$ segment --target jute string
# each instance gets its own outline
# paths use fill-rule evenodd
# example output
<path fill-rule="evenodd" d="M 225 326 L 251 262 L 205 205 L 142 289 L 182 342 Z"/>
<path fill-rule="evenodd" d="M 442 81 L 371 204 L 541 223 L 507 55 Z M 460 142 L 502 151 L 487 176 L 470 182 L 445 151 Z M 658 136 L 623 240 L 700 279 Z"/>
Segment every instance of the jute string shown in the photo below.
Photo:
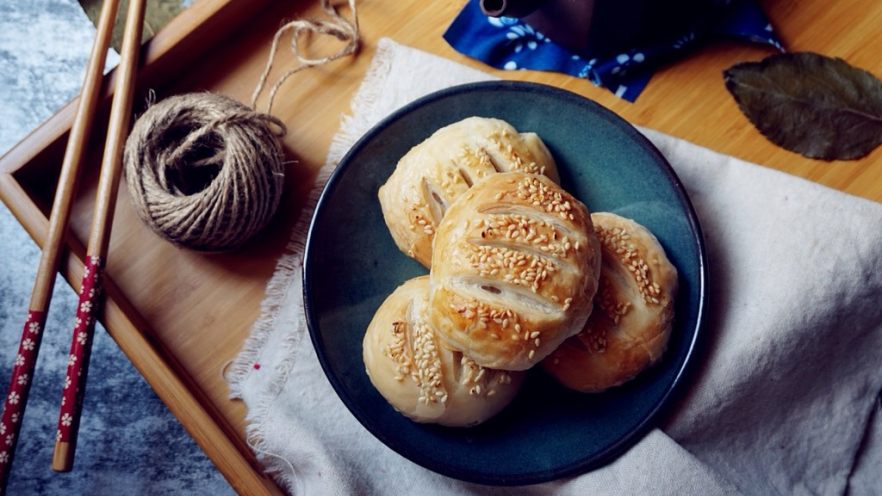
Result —
<path fill-rule="evenodd" d="M 256 108 L 257 99 L 264 88 L 282 37 L 290 31 L 292 34 L 290 44 L 291 49 L 300 65 L 284 73 L 270 88 L 267 106 L 267 112 L 271 111 L 276 94 L 281 86 L 288 78 L 301 71 L 314 66 L 322 65 L 355 53 L 359 49 L 360 39 L 356 4 L 356 0 L 348 0 L 348 4 L 352 18 L 348 19 L 339 14 L 335 7 L 327 0 L 321 0 L 321 6 L 330 19 L 301 19 L 291 21 L 281 27 L 275 34 L 267 62 L 252 95 L 251 104 L 252 108 Z M 311 58 L 304 55 L 299 42 L 303 33 L 311 33 L 331 35 L 346 43 L 338 52 L 323 57 Z"/>
<path fill-rule="evenodd" d="M 217 251 L 235 248 L 266 225 L 279 203 L 284 179 L 283 153 L 275 135 L 284 133 L 284 125 L 275 117 L 256 112 L 228 97 L 209 92 L 170 97 L 150 107 L 137 121 L 127 141 L 124 158 L 127 184 L 136 211 L 148 226 L 173 243 L 200 250 Z"/>
<path fill-rule="evenodd" d="M 275 34 L 266 65 L 252 95 L 251 108 L 227 97 L 210 93 L 195 93 L 171 97 L 151 106 L 137 121 L 127 141 L 124 158 L 127 184 L 136 212 L 149 227 L 173 243 L 198 250 L 221 251 L 237 247 L 253 236 L 269 222 L 279 204 L 284 184 L 284 155 L 278 140 L 286 131 L 285 123 L 269 114 L 280 86 L 293 75 L 305 69 L 333 61 L 357 52 L 360 41 L 355 0 L 347 0 L 353 19 L 344 18 L 328 0 L 322 0 L 321 7 L 331 18 L 294 20 L 282 26 Z M 267 114 L 256 111 L 257 100 L 265 87 L 283 36 L 291 32 L 291 48 L 300 65 L 283 73 L 268 90 Z M 338 52 L 319 58 L 306 57 L 301 50 L 300 38 L 309 33 L 328 34 L 347 43 Z"/>

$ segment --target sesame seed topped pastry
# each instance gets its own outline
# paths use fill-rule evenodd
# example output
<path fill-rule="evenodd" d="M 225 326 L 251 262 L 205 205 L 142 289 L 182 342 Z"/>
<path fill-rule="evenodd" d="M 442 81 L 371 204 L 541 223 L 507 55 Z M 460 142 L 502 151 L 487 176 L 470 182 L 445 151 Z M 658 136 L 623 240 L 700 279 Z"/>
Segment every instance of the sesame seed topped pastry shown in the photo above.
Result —
<path fill-rule="evenodd" d="M 435 231 L 449 206 L 475 183 L 487 176 L 498 172 L 519 171 L 548 175 L 557 183 L 558 177 L 554 161 L 541 139 L 535 133 L 520 133 L 505 121 L 490 118 L 470 117 L 440 129 L 427 139 L 410 150 L 399 162 L 394 172 L 379 191 L 379 198 L 386 223 L 396 244 L 402 252 L 428 267 L 432 257 L 432 242 Z"/>
<path fill-rule="evenodd" d="M 523 373 L 484 369 L 462 354 L 441 346 L 427 319 L 429 286 L 428 275 L 407 281 L 388 297 L 374 315 L 363 340 L 363 357 L 367 373 L 377 390 L 395 409 L 414 421 L 461 427 L 477 425 L 495 415 L 511 402 L 523 381 Z"/>
<path fill-rule="evenodd" d="M 559 344 L 582 329 L 591 311 L 591 302 L 597 288 L 600 265 L 599 246 L 587 207 L 545 176 L 514 172 L 493 175 L 474 186 L 449 209 L 436 234 L 431 275 L 432 290 L 430 319 L 444 344 L 463 353 L 480 365 L 494 369 L 526 370 L 553 351 Z"/>
<path fill-rule="evenodd" d="M 542 363 L 543 368 L 567 387 L 584 392 L 598 392 L 624 383 L 658 360 L 665 350 L 671 330 L 674 313 L 674 298 L 677 288 L 677 270 L 668 259 L 662 247 L 652 233 L 636 222 L 610 213 L 594 213 L 592 218 L 602 249 L 602 265 L 599 291 L 594 300 L 595 308 L 585 327 L 580 333 L 566 341 Z"/>

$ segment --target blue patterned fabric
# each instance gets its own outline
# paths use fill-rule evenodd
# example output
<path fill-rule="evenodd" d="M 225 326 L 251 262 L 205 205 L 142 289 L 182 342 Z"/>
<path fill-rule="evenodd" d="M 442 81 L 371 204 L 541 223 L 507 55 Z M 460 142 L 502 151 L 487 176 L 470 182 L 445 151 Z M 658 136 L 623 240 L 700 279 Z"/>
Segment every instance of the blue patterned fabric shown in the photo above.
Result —
<path fill-rule="evenodd" d="M 661 66 L 684 56 L 702 43 L 723 38 L 766 44 L 783 51 L 783 46 L 775 34 L 771 24 L 755 0 L 734 0 L 722 7 L 715 21 L 697 25 L 665 42 L 652 45 L 635 47 L 611 57 L 584 59 L 571 51 L 558 45 L 520 19 L 505 17 L 494 18 L 485 16 L 480 8 L 478 0 L 470 0 L 443 35 L 445 39 L 456 51 L 500 69 L 513 70 L 524 69 L 559 72 L 586 79 L 598 86 L 605 87 L 621 98 L 633 102 L 647 85 L 654 71 Z"/>

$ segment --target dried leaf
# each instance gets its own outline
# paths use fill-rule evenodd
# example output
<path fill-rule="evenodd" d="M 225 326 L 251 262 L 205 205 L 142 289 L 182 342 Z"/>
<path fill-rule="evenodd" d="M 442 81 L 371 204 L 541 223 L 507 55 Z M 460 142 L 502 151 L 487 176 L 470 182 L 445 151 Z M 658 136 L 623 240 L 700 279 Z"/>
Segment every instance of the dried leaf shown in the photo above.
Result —
<path fill-rule="evenodd" d="M 164 26 L 185 9 L 184 0 L 149 0 L 146 5 L 145 12 L 144 27 L 142 33 L 142 43 L 146 43 L 150 39 Z M 122 0 L 119 5 L 111 42 L 111 46 L 119 52 L 121 48 L 123 26 L 128 7 L 128 0 Z M 78 0 L 83 9 L 92 22 L 97 25 L 104 0 Z"/>
<path fill-rule="evenodd" d="M 724 72 L 726 86 L 737 102 L 741 110 L 762 133 L 775 144 L 808 157 L 826 160 L 845 160 L 858 159 L 868 154 L 882 142 L 882 82 L 870 73 L 852 66 L 838 58 L 832 58 L 809 52 L 774 55 L 759 62 L 737 64 Z"/>

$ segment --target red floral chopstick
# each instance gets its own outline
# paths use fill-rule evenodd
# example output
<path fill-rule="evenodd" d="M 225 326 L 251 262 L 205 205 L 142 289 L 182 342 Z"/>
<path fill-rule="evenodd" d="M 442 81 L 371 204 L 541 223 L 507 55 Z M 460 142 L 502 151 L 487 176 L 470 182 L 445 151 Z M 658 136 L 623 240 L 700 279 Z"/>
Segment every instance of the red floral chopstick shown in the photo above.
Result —
<path fill-rule="evenodd" d="M 67 445 L 67 450 L 75 450 L 81 410 L 83 400 L 97 312 L 99 308 L 101 293 L 100 280 L 103 269 L 103 260 L 96 256 L 88 256 L 86 262 L 79 298 L 66 375 L 64 382 L 56 441 Z"/>
<path fill-rule="evenodd" d="M 0 494 L 5 493 L 5 481 L 7 480 L 16 448 L 33 376 L 45 321 L 45 312 L 30 310 L 23 329 L 19 349 L 15 359 L 7 395 L 3 407 L 2 418 L 0 418 L 0 477 L 4 481 L 0 487 Z"/>

